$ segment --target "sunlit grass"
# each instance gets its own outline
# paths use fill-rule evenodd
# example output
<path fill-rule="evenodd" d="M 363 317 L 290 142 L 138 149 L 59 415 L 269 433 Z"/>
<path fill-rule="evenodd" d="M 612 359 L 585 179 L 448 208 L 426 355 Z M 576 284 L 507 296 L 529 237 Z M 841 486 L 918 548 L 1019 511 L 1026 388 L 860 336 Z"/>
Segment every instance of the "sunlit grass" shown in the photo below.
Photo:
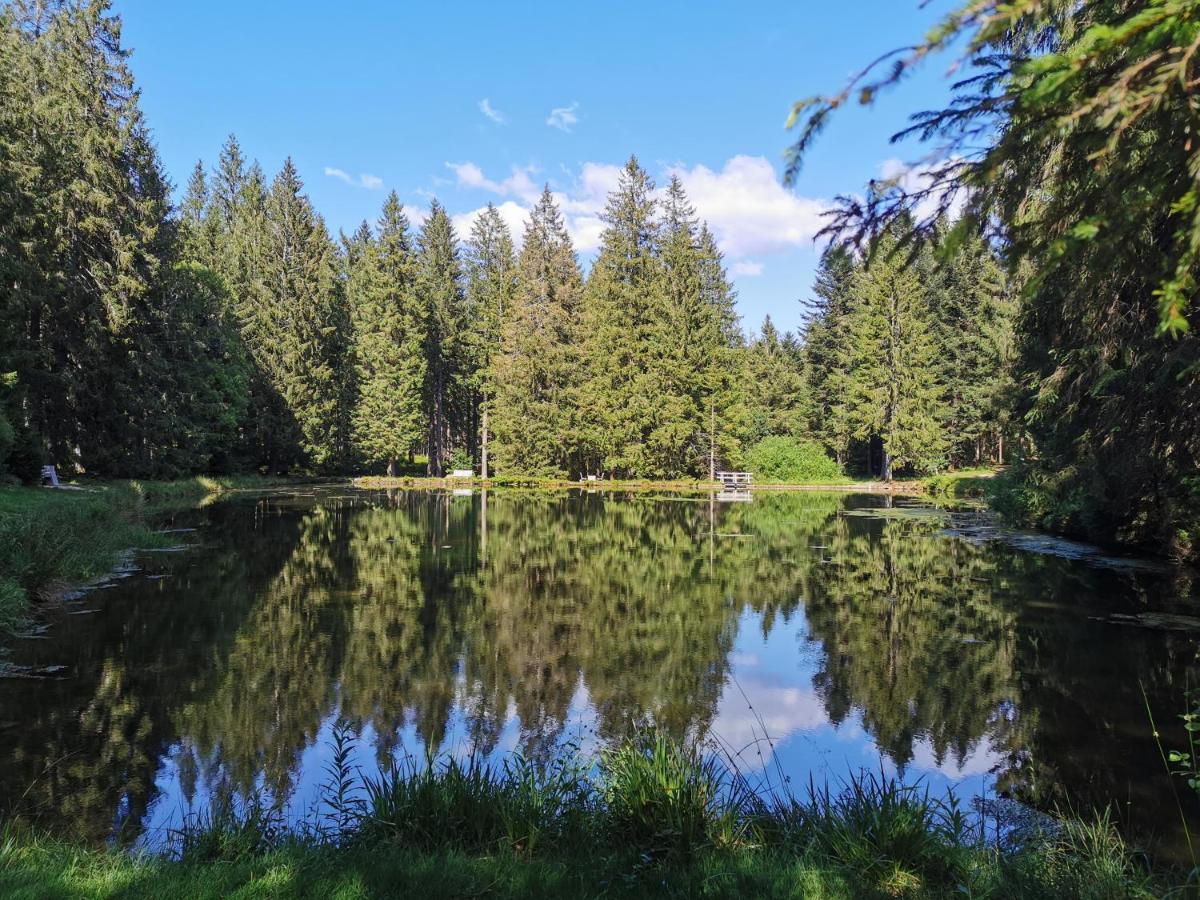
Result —
<path fill-rule="evenodd" d="M 746 779 L 695 744 L 681 744 L 651 730 L 585 761 L 570 750 L 542 768 L 517 758 L 497 765 L 475 759 L 412 761 L 364 781 L 349 766 L 347 728 L 337 730 L 325 807 L 317 821 L 284 826 L 280 813 L 254 798 L 188 821 L 165 857 L 82 849 L 8 826 L 0 843 L 0 896 L 9 897 L 465 897 L 941 897 L 1153 897 L 1170 885 L 1153 881 L 1107 820 L 1065 823 L 1051 835 L 1003 852 L 955 802 L 881 774 L 856 776 L 837 789 L 812 786 L 803 796 L 760 796 L 748 788 Z"/>

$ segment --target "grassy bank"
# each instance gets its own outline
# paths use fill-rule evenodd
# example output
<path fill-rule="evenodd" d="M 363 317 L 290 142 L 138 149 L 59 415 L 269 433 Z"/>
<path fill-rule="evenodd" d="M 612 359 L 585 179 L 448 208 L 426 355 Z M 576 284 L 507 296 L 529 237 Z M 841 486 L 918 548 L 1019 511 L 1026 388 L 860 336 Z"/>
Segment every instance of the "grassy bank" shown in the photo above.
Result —
<path fill-rule="evenodd" d="M 260 805 L 226 805 L 177 832 L 169 854 L 157 856 L 83 849 L 7 827 L 0 842 L 0 895 L 7 897 L 457 897 L 955 897 L 1150 897 L 1168 885 L 1153 880 L 1107 824 L 1066 823 L 1000 845 L 957 805 L 878 775 L 854 780 L 839 792 L 811 789 L 803 796 L 763 796 L 711 757 L 655 734 L 645 734 L 591 761 L 565 757 L 540 770 L 519 761 L 496 767 L 468 761 L 399 769 L 374 780 L 351 773 L 341 746 L 334 746 L 323 815 L 286 828 L 278 814 Z"/>
<path fill-rule="evenodd" d="M 81 482 L 76 490 L 7 486 L 0 487 L 0 632 L 19 627 L 34 601 L 51 598 L 69 587 L 92 580 L 111 570 L 124 552 L 132 548 L 162 546 L 169 539 L 155 533 L 149 522 L 155 514 L 195 505 L 212 496 L 238 489 L 264 487 L 273 482 L 251 477 L 201 477 L 169 482 L 137 481 Z"/>
<path fill-rule="evenodd" d="M 995 483 L 997 472 L 994 468 L 975 468 L 943 473 L 921 479 L 925 492 L 938 499 L 986 499 Z"/>

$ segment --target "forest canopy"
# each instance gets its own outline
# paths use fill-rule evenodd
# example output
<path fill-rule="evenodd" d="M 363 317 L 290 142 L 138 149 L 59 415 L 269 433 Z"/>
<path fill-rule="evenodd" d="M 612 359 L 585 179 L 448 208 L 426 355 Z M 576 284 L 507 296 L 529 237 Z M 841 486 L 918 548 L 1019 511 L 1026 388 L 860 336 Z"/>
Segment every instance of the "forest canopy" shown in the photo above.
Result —
<path fill-rule="evenodd" d="M 211 167 L 197 162 L 177 205 L 142 116 L 118 20 L 103 0 L 13 1 L 2 6 L 0 37 L 9 87 L 0 97 L 0 276 L 4 281 L 0 369 L 4 374 L 0 466 L 26 480 L 47 460 L 66 470 L 105 476 L 168 477 L 201 472 L 338 473 L 472 467 L 506 475 L 683 478 L 747 464 L 747 454 L 767 438 L 816 442 L 840 465 L 886 477 L 1002 457 L 1011 422 L 1004 414 L 1014 310 L 996 257 L 984 243 L 955 271 L 864 265 L 861 254 L 826 257 L 804 334 L 780 334 L 769 320 L 748 337 L 743 331 L 719 245 L 675 176 L 660 187 L 632 156 L 607 201 L 600 252 L 584 270 L 549 185 L 519 235 L 490 207 L 461 235 L 439 201 L 415 213 L 389 195 L 374 222 L 335 236 L 307 196 L 301 173 L 290 159 L 270 176 L 230 136 Z"/>
<path fill-rule="evenodd" d="M 835 94 L 801 101 L 792 110 L 797 133 L 787 174 L 794 181 L 812 145 L 840 107 L 856 102 L 869 105 L 940 51 L 963 47 L 949 104 L 916 114 L 896 139 L 918 138 L 930 151 L 912 170 L 922 177 L 873 182 L 864 198 L 842 197 L 827 232 L 840 246 L 864 249 L 903 221 L 907 256 L 928 239 L 952 251 L 982 239 L 998 253 L 1019 296 L 1013 412 L 1031 442 L 1008 503 L 1016 516 L 1097 539 L 1138 541 L 1194 554 L 1200 534 L 1200 366 L 1196 275 L 1200 258 L 1200 149 L 1196 92 L 1200 77 L 1200 4 L 1194 0 L 1022 0 L 961 2 L 921 43 L 876 60 Z M 948 241 L 940 233 L 942 217 L 952 208 L 961 211 Z"/>

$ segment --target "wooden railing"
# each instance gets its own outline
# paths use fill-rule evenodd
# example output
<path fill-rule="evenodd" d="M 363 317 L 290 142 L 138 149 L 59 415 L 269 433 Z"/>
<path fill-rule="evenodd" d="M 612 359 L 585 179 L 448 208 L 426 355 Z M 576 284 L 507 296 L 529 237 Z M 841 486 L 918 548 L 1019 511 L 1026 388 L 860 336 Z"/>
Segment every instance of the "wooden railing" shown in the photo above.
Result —
<path fill-rule="evenodd" d="M 724 487 L 749 487 L 752 482 L 752 474 L 749 472 L 726 472 L 722 471 L 715 474 L 717 479 Z"/>

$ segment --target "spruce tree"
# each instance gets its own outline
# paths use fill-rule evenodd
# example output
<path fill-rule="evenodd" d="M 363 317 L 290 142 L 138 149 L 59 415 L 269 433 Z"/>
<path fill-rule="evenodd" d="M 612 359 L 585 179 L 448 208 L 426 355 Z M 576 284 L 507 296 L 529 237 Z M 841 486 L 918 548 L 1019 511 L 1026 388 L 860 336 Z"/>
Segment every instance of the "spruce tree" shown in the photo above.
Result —
<path fill-rule="evenodd" d="M 1011 360 L 1013 322 L 1008 308 L 999 301 L 1005 293 L 1003 272 L 991 249 L 978 237 L 965 240 L 939 270 L 935 279 L 937 287 L 929 292 L 935 337 L 939 346 L 940 365 L 949 409 L 947 428 L 952 436 L 951 459 L 957 464 L 981 464 L 985 455 L 985 442 L 996 442 L 999 426 L 995 403 L 1000 391 L 997 381 L 1003 378 L 1006 366 L 1004 356 Z"/>
<path fill-rule="evenodd" d="M 835 245 L 822 254 L 813 290 L 814 296 L 808 307 L 808 318 L 803 336 L 803 357 L 805 374 L 811 405 L 809 429 L 843 465 L 846 461 L 852 434 L 848 413 L 848 370 L 851 363 L 848 322 L 856 265 L 853 255 L 843 247 Z"/>
<path fill-rule="evenodd" d="M 920 272 L 898 249 L 895 235 L 889 230 L 876 241 L 869 263 L 855 275 L 849 322 L 851 354 L 848 390 L 850 419 L 856 437 L 869 441 L 877 437 L 882 445 L 881 477 L 890 481 L 897 469 L 909 466 L 920 472 L 935 471 L 945 465 L 949 441 L 945 426 L 948 411 L 938 370 L 938 352 Z"/>
<path fill-rule="evenodd" d="M 427 366 L 425 351 L 425 318 L 415 290 L 416 264 L 409 232 L 409 222 L 394 191 L 386 200 L 377 224 L 378 238 L 373 238 L 365 223 L 349 246 L 347 289 L 353 324 L 354 357 L 358 378 L 358 391 L 353 420 L 356 448 L 365 460 L 386 462 L 388 475 L 396 475 L 398 461 L 422 449 L 427 435 L 423 397 Z"/>
<path fill-rule="evenodd" d="M 767 437 L 780 436 L 807 436 L 810 412 L 808 386 L 805 379 L 800 345 L 791 333 L 780 334 L 771 318 L 766 316 L 759 332 L 750 342 L 746 350 L 746 390 L 750 400 L 751 440 L 756 443 Z"/>
<path fill-rule="evenodd" d="M 724 268 L 723 255 L 706 223 L 702 223 L 699 236 L 700 289 L 703 302 L 714 322 L 718 340 L 706 373 L 706 388 L 710 393 L 708 430 L 713 457 L 704 468 L 709 475 L 718 463 L 737 464 L 750 441 L 750 405 L 744 376 L 745 339 L 736 309 L 736 293 Z"/>
<path fill-rule="evenodd" d="M 466 321 L 459 249 L 450 218 L 441 204 L 434 199 L 430 214 L 418 237 L 418 262 L 417 291 L 426 322 L 425 333 L 426 374 L 424 395 L 428 427 L 427 446 L 429 475 L 444 475 L 455 435 L 463 439 L 463 382 Z"/>
<path fill-rule="evenodd" d="M 344 335 L 343 305 L 335 279 L 333 246 L 323 223 L 304 194 L 302 182 L 290 157 L 272 184 L 266 203 L 267 228 L 262 273 L 265 290 L 264 304 L 256 312 L 261 364 L 284 405 L 276 425 L 283 440 L 273 442 L 274 457 L 267 462 L 277 469 L 299 464 L 328 470 L 340 464 L 339 402 L 342 394 L 339 376 Z"/>
<path fill-rule="evenodd" d="M 145 403 L 147 398 L 128 395 L 139 363 L 128 354 L 128 343 L 148 318 L 150 297 L 167 238 L 164 228 L 168 211 L 165 183 L 146 131 L 120 36 L 120 23 L 103 2 L 58 4 L 15 2 L 4 9 L 5 71 L 3 156 L 9 218 L 4 222 L 6 319 L 18 323 L 9 353 L 20 362 L 19 385 L 26 414 L 20 430 L 46 445 L 56 463 L 112 472 L 134 456 L 144 459 L 149 451 L 122 424 L 131 403 Z M 156 385 L 144 386 L 149 397 Z"/>
<path fill-rule="evenodd" d="M 732 292 L 725 279 L 719 252 L 709 231 L 700 225 L 678 177 L 672 176 L 662 202 L 660 260 L 661 304 L 654 312 L 653 344 L 650 359 L 656 371 L 659 401 L 648 447 L 652 468 L 668 478 L 707 471 L 717 466 L 717 443 L 722 443 L 720 457 L 730 456 L 732 400 L 729 390 L 736 365 L 731 339 L 736 327 Z"/>
<path fill-rule="evenodd" d="M 548 186 L 530 214 L 517 267 L 517 288 L 511 312 L 502 328 L 500 349 L 493 359 L 490 380 L 495 389 L 493 423 L 496 463 L 501 472 L 559 476 L 573 473 L 581 463 L 576 421 L 575 396 L 579 379 L 577 355 L 582 278 L 567 228 Z"/>
<path fill-rule="evenodd" d="M 651 448 L 652 434 L 658 424 L 662 387 L 654 356 L 660 349 L 662 294 L 661 263 L 658 254 L 659 231 L 652 181 L 633 156 L 622 170 L 618 185 L 606 202 L 601 248 L 589 278 L 584 300 L 586 381 L 581 392 L 580 412 L 587 469 L 621 475 L 655 475 L 663 472 Z"/>
<path fill-rule="evenodd" d="M 506 321 L 512 311 L 516 289 L 516 265 L 512 236 L 495 206 L 491 203 L 476 219 L 465 249 L 466 291 L 466 317 L 469 327 L 465 338 L 467 361 L 467 384 L 470 400 L 469 413 L 471 444 L 478 435 L 478 456 L 484 478 L 489 476 L 490 409 L 496 390 L 493 375 L 493 363 L 499 350 Z"/>

